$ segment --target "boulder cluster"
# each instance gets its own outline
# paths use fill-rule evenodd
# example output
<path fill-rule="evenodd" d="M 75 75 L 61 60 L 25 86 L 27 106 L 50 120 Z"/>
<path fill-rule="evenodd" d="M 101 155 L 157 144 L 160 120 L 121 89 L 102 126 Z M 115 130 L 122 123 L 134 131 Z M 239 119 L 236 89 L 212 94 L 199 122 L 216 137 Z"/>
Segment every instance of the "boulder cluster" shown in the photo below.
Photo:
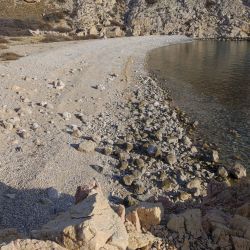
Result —
<path fill-rule="evenodd" d="M 38 230 L 31 231 L 31 240 L 25 237 L 20 235 L 13 229 L 8 229 L 0 231 L 0 237 L 1 249 L 6 250 L 36 249 L 53 250 L 69 249 L 68 250 L 84 249 L 97 250 L 101 249 L 112 250 L 120 250 L 153 249 L 157 250 L 172 249 L 234 249 L 238 250 L 245 249 L 249 249 L 250 243 L 250 206 L 249 202 L 250 194 L 250 182 L 245 180 L 231 188 L 227 188 L 223 185 L 216 183 L 211 183 L 210 186 L 211 193 L 203 200 L 201 208 L 190 208 L 178 213 L 170 213 L 171 210 L 162 203 L 152 203 L 144 202 L 126 209 L 123 205 L 110 204 L 104 196 L 98 183 L 94 182 L 88 185 L 78 187 L 75 198 L 76 202 L 67 212 L 61 214 Z"/>

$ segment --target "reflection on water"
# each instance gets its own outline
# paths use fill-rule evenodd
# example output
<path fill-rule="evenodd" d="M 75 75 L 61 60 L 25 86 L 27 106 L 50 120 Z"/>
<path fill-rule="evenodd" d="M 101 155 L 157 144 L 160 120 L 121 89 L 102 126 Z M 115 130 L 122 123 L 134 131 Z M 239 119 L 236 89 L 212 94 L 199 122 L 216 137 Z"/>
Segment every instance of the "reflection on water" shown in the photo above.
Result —
<path fill-rule="evenodd" d="M 250 168 L 250 42 L 228 42 L 206 41 L 197 41 L 190 43 L 182 44 L 165 47 L 154 50 L 148 55 L 148 62 L 149 70 L 154 73 L 161 79 L 167 80 L 164 84 L 172 93 L 173 98 L 176 104 L 184 110 L 194 119 L 200 121 L 200 133 L 211 142 L 215 143 L 220 147 L 224 160 L 234 156 L 240 156 L 244 164 Z"/>

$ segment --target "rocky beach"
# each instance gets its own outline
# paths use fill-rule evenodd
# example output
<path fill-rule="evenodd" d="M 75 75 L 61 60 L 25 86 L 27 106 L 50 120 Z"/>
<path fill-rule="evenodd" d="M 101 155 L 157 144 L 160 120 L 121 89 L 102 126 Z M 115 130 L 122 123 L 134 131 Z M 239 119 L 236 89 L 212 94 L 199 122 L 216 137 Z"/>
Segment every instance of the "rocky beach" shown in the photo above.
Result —
<path fill-rule="evenodd" d="M 231 168 L 220 163 L 220 154 L 215 146 L 196 139 L 195 132 L 198 123 L 189 119 L 185 113 L 174 106 L 170 95 L 167 90 L 162 90 L 156 80 L 149 76 L 145 69 L 145 57 L 147 52 L 157 47 L 178 43 L 191 42 L 189 38 L 182 36 L 146 36 L 137 37 L 41 44 L 11 46 L 9 51 L 17 53 L 21 56 L 18 60 L 0 62 L 0 108 L 1 153 L 0 172 L 1 181 L 0 190 L 0 207 L 2 212 L 0 223 L 0 241 L 2 249 L 137 249 L 249 249 L 250 245 L 249 203 L 250 199 L 250 184 L 246 176 L 246 168 L 236 161 Z"/>

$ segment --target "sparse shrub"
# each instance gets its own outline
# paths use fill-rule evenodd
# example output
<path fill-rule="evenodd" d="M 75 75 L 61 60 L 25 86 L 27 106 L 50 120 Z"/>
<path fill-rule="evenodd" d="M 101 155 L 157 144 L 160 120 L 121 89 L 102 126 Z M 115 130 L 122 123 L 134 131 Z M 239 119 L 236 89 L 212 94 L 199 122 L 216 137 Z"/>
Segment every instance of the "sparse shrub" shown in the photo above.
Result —
<path fill-rule="evenodd" d="M 20 59 L 19 58 L 23 56 L 17 54 L 13 52 L 5 52 L 7 53 L 3 53 L 0 55 L 0 59 L 2 59 L 2 61 L 7 61 Z"/>

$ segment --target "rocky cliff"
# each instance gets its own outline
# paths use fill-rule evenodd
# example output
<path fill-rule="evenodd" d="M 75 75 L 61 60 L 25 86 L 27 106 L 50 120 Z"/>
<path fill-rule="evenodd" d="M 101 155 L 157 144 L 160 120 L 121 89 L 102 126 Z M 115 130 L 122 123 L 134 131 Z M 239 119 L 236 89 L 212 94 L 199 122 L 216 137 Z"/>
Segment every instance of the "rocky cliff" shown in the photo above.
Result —
<path fill-rule="evenodd" d="M 249 0 L 146 0 L 58 0 L 54 1 L 48 0 L 10 0 L 7 5 L 5 0 L 0 0 L 1 7 L 0 14 L 0 18 L 1 26 L 0 33 L 10 35 L 10 28 L 20 32 L 28 29 L 55 30 L 61 32 L 71 32 L 80 36 L 113 37 L 128 35 L 175 34 L 184 34 L 190 36 L 201 38 L 244 38 L 248 37 L 250 32 L 249 25 Z"/>

